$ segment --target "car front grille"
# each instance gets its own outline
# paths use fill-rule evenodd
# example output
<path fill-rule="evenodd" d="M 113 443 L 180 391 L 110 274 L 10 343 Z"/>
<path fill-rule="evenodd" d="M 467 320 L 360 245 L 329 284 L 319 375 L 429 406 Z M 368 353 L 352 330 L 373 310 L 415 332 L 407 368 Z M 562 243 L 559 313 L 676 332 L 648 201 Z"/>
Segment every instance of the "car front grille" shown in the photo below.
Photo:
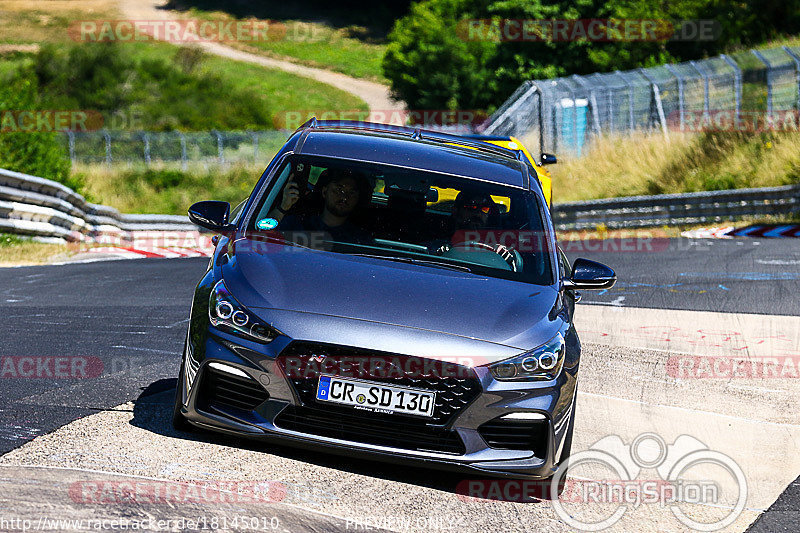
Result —
<path fill-rule="evenodd" d="M 236 376 L 207 366 L 201 378 L 201 386 L 198 399 L 200 409 L 207 408 L 215 405 L 232 407 L 250 412 L 259 405 L 269 399 L 269 394 L 259 383 L 252 379 Z"/>
<path fill-rule="evenodd" d="M 547 448 L 548 426 L 547 421 L 511 420 L 497 418 L 481 425 L 478 429 L 479 434 L 491 448 L 510 450 L 532 450 L 536 457 L 546 457 Z"/>
<path fill-rule="evenodd" d="M 296 341 L 283 350 L 277 361 L 298 397 L 300 405 L 287 408 L 275 420 L 276 427 L 327 437 L 407 449 L 459 454 L 465 453 L 464 445 L 457 433 L 446 426 L 480 394 L 481 388 L 473 370 L 463 366 L 431 360 L 343 346 Z M 361 411 L 350 407 L 315 401 L 319 374 L 356 378 L 386 384 L 427 390 L 436 393 L 433 417 L 425 418 L 406 415 Z"/>

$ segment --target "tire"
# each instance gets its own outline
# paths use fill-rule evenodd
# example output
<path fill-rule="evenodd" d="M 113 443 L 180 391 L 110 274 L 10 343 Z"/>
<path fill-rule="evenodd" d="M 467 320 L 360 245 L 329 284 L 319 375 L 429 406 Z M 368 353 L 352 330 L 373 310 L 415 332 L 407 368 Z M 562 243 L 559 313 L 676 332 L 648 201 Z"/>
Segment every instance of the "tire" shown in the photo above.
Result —
<path fill-rule="evenodd" d="M 185 378 L 185 355 L 181 364 L 173 407 L 172 420 L 172 426 L 176 431 L 189 432 L 193 430 L 193 426 L 188 422 L 182 413 L 181 410 L 183 403 L 183 393 Z M 184 355 L 186 351 L 184 347 Z"/>

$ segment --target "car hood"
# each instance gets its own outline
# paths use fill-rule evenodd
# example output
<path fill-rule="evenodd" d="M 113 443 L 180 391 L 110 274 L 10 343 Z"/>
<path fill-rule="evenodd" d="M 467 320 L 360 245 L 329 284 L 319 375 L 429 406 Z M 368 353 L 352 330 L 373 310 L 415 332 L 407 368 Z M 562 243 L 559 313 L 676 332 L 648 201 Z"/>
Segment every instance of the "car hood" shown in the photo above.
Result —
<path fill-rule="evenodd" d="M 246 307 L 254 309 L 277 309 L 375 322 L 460 336 L 522 349 L 533 348 L 549 340 L 559 329 L 561 319 L 550 320 L 549 316 L 558 295 L 555 288 L 493 278 L 452 270 L 275 245 L 273 252 L 238 252 L 223 270 L 223 277 L 232 294 Z"/>

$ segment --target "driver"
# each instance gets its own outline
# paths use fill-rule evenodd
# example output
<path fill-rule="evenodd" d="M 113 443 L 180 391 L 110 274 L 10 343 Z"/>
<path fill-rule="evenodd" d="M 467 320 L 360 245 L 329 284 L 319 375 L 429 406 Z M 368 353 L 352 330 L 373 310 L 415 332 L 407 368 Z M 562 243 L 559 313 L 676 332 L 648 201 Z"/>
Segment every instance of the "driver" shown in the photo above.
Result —
<path fill-rule="evenodd" d="M 451 219 L 452 235 L 451 242 L 443 244 L 434 252 L 439 255 L 446 255 L 465 260 L 471 260 L 478 259 L 468 255 L 484 250 L 496 253 L 503 259 L 510 269 L 516 271 L 521 262 L 518 253 L 500 244 L 486 244 L 482 242 L 482 231 L 489 225 L 490 217 L 497 215 L 499 210 L 498 206 L 488 194 L 471 191 L 461 191 L 456 197 Z"/>
<path fill-rule="evenodd" d="M 369 182 L 363 175 L 347 170 L 328 169 L 320 174 L 319 181 L 323 207 L 321 213 L 302 216 L 289 213 L 281 218 L 278 229 L 285 232 L 300 231 L 322 232 L 327 240 L 362 244 L 370 244 L 373 240 L 370 235 L 352 222 L 352 218 L 360 208 L 369 202 L 371 189 Z M 290 183 L 284 189 L 280 212 L 288 211 L 298 200 L 297 187 Z"/>
<path fill-rule="evenodd" d="M 488 194 L 466 191 L 461 191 L 456 198 L 452 215 L 454 228 L 456 230 L 477 230 L 485 228 L 488 224 L 490 215 L 496 214 L 498 209 L 496 204 Z"/>

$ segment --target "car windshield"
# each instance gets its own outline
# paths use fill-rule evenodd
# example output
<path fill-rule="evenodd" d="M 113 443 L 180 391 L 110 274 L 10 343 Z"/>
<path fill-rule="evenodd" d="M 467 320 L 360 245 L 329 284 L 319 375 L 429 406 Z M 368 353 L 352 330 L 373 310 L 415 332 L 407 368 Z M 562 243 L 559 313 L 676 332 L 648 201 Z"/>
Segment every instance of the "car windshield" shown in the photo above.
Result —
<path fill-rule="evenodd" d="M 414 264 L 542 285 L 552 284 L 548 234 L 543 223 L 541 206 L 535 195 L 520 188 L 421 170 L 341 160 L 293 156 L 286 159 L 270 181 L 246 227 L 247 235 L 251 240 L 277 241 L 319 250 Z"/>

